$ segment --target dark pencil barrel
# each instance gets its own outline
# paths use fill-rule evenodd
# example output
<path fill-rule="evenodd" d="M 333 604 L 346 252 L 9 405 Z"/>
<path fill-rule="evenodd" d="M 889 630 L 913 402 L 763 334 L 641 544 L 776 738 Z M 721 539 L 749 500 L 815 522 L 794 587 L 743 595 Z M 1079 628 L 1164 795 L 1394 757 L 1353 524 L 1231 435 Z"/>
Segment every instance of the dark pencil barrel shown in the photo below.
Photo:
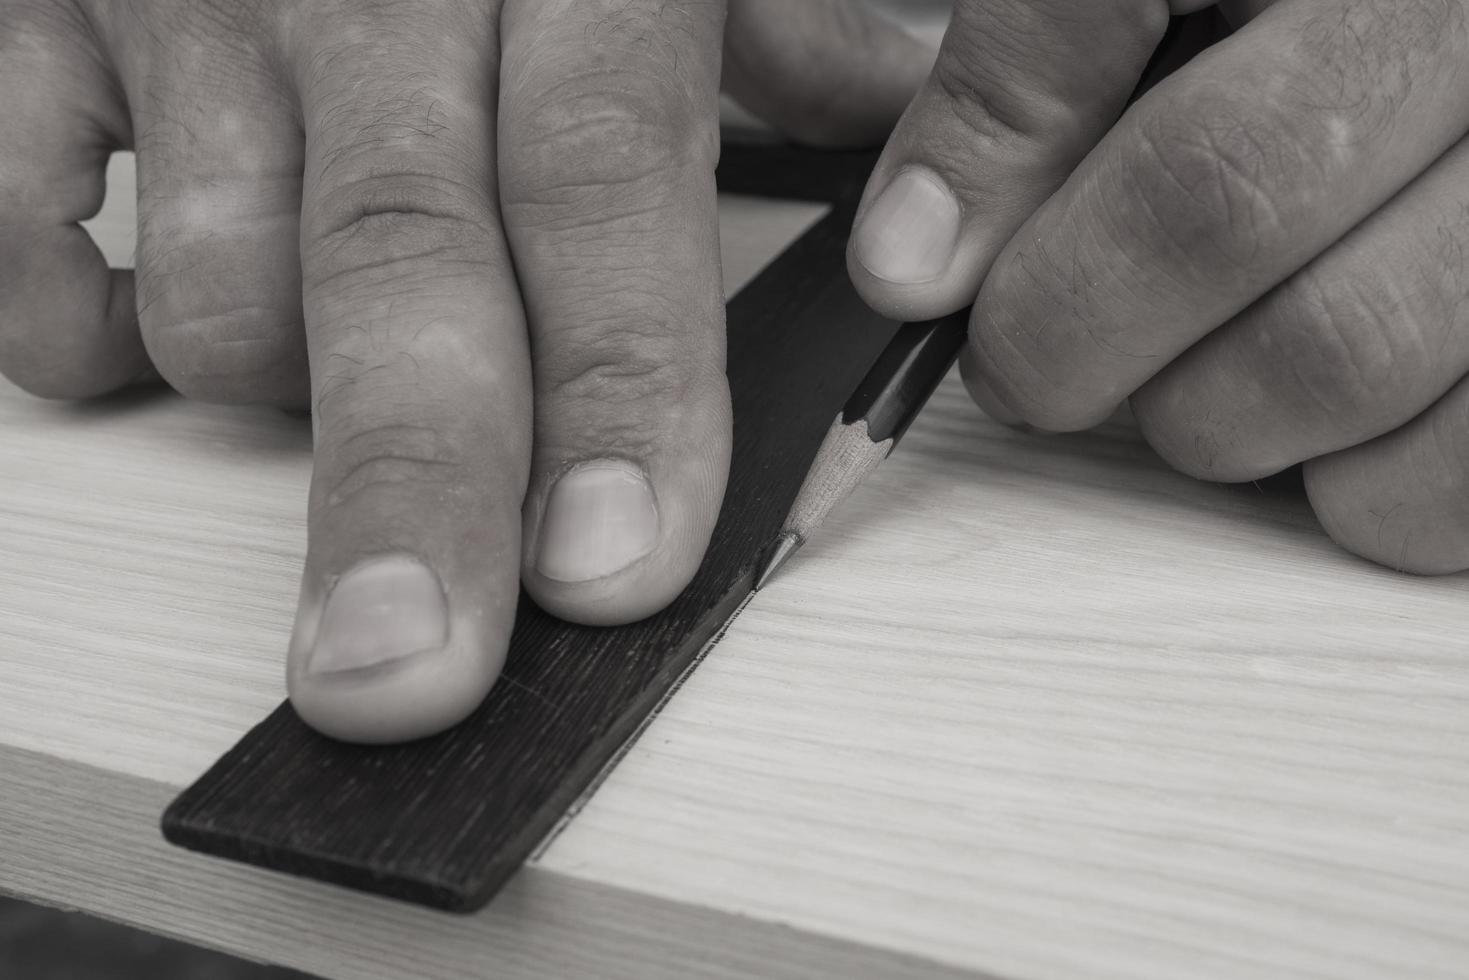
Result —
<path fill-rule="evenodd" d="M 954 363 L 966 339 L 969 314 L 967 309 L 936 320 L 904 326 L 880 356 L 844 407 L 842 418 L 844 425 L 866 420 L 869 436 L 875 444 L 891 439 L 896 445 Z"/>

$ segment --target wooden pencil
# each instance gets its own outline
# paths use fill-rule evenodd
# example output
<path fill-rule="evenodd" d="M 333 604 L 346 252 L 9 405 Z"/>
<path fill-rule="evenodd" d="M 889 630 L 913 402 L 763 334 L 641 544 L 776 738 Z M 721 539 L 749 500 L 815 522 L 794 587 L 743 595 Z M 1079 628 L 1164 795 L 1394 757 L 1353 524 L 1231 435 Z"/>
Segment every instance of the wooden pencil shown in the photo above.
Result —
<path fill-rule="evenodd" d="M 970 311 L 966 309 L 939 319 L 902 327 L 861 382 L 828 431 L 777 538 L 764 557 L 756 585 L 757 592 L 802 547 L 824 520 L 893 450 L 954 363 L 965 341 Z"/>

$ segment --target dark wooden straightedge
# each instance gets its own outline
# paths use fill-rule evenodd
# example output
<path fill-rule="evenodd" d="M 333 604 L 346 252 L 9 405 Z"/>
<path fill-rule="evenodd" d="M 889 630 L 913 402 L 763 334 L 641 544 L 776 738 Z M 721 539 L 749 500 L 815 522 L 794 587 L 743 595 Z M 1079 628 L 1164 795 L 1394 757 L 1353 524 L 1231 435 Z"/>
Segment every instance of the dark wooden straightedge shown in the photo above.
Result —
<path fill-rule="evenodd" d="M 728 147 L 719 169 L 719 185 L 725 192 L 830 202 L 833 209 L 728 303 L 729 372 L 734 404 L 734 447 L 728 491 L 707 557 L 692 583 L 668 609 L 643 622 L 615 628 L 593 628 L 561 623 L 522 598 L 503 679 L 472 717 L 445 734 L 406 745 L 362 748 L 318 736 L 284 703 L 175 800 L 162 817 L 167 840 L 190 849 L 448 910 L 472 911 L 487 903 L 619 751 L 748 596 L 761 554 L 774 539 L 827 427 L 896 328 L 864 307 L 847 281 L 844 252 L 853 212 L 875 155 L 810 152 L 784 147 Z"/>

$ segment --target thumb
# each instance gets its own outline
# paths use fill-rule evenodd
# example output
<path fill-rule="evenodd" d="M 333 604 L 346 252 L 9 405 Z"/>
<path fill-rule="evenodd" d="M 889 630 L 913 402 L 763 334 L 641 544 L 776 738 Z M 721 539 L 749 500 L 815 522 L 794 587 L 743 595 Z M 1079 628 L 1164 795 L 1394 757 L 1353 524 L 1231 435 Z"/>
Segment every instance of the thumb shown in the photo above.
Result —
<path fill-rule="evenodd" d="M 882 142 L 924 81 L 934 61 L 935 47 L 859 0 L 730 0 L 725 30 L 723 87 L 736 101 L 784 135 L 803 144 L 828 147 L 876 146 Z"/>
<path fill-rule="evenodd" d="M 959 0 L 930 77 L 898 125 L 868 185 L 849 247 L 849 268 L 859 292 L 877 311 L 902 320 L 924 320 L 946 315 L 973 301 L 992 261 L 1027 217 L 1063 183 L 1072 170 L 1119 116 L 1167 28 L 1170 14 L 1207 5 L 1197 0 L 1109 0 Z M 1026 258 L 1046 263 L 1047 255 Z"/>

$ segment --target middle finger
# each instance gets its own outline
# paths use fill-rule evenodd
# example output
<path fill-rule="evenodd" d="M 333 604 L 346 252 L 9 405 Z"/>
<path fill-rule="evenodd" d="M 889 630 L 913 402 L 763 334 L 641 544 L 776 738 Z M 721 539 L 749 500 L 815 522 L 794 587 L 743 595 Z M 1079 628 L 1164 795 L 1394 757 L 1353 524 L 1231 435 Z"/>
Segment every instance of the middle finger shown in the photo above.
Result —
<path fill-rule="evenodd" d="M 517 603 L 520 518 L 530 452 L 530 376 L 524 317 L 496 202 L 494 119 L 498 46 L 493 5 L 384 0 L 371 4 L 333 0 L 309 6 L 301 48 L 293 49 L 307 130 L 301 245 L 304 311 L 313 390 L 316 449 L 309 510 L 309 547 L 288 677 L 292 701 L 305 719 L 325 733 L 355 741 L 394 741 L 425 735 L 457 722 L 477 705 L 500 672 Z"/>

